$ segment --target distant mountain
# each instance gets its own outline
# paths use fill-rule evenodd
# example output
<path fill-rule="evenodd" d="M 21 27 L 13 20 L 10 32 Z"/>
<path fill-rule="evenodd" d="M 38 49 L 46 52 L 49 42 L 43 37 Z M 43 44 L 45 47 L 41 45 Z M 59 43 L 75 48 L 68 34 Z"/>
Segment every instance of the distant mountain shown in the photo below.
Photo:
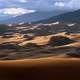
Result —
<path fill-rule="evenodd" d="M 14 17 L 10 15 L 0 15 L 0 21 L 12 18 Z"/>
<path fill-rule="evenodd" d="M 68 11 L 44 11 L 42 12 L 36 12 L 28 14 L 23 14 L 25 15 L 18 16 L 14 18 L 11 18 L 7 20 L 0 21 L 1 24 L 14 24 L 23 23 L 27 23 L 34 22 L 46 19 L 48 19 L 53 16 L 56 16 L 66 12 Z"/>
<path fill-rule="evenodd" d="M 51 23 L 55 21 L 68 22 L 80 22 L 80 10 L 78 10 L 76 11 L 70 12 L 56 16 L 54 16 L 48 19 L 42 20 L 35 23 Z"/>

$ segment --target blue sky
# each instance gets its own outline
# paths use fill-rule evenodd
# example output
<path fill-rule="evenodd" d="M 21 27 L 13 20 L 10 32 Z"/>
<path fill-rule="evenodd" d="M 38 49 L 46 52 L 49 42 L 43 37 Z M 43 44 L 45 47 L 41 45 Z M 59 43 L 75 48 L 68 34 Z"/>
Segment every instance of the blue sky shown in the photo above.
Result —
<path fill-rule="evenodd" d="M 50 11 L 55 10 L 53 11 L 58 10 L 66 10 L 70 9 L 75 10 L 80 9 L 80 0 L 0 0 L 0 16 L 6 16 L 7 15 L 16 16 L 28 13 L 31 13 L 37 11 Z"/>

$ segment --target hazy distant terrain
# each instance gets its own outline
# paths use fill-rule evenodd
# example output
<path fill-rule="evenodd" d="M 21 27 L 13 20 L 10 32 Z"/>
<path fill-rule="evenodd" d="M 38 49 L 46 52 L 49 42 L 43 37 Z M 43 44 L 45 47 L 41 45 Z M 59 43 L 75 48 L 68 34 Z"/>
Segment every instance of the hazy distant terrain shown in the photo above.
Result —
<path fill-rule="evenodd" d="M 58 11 L 39 11 L 27 14 L 19 15 L 21 16 L 11 17 L 12 18 L 7 17 L 6 19 L 2 20 L 0 20 L 0 24 L 14 24 L 25 23 L 29 23 L 38 21 L 51 18 L 51 17 L 59 15 L 64 13 L 71 12 L 69 11 L 62 10 Z"/>

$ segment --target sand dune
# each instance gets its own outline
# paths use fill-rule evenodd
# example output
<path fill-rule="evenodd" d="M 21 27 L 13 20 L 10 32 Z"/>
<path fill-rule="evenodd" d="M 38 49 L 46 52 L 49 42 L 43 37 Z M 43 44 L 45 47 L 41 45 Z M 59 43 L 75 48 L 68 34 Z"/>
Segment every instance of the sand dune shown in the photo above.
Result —
<path fill-rule="evenodd" d="M 19 59 L 27 59 L 31 58 L 29 59 L 33 58 L 36 59 L 34 58 L 49 57 L 54 56 L 54 57 L 59 55 L 63 55 L 62 54 L 67 56 L 68 53 L 68 55 L 71 54 L 75 54 L 80 57 L 79 52 L 80 54 L 80 49 L 79 51 L 80 45 L 80 34 L 66 34 L 66 32 L 61 32 L 63 33 L 58 33 L 53 35 L 41 36 L 36 36 L 31 40 L 25 40 L 25 38 L 19 34 L 14 34 L 15 36 L 8 39 L 6 38 L 1 38 L 0 40 L 0 44 L 3 44 L 1 45 L 0 46 L 0 52 L 1 50 L 0 55 L 0 60 L 9 60 L 14 59 L 12 60 Z M 56 36 L 61 36 L 71 39 L 69 40 L 73 40 L 76 41 L 65 45 L 60 44 L 62 45 L 60 46 L 56 46 L 54 47 L 50 45 L 47 45 L 51 38 L 51 37 L 55 37 Z M 28 48 L 27 45 L 28 43 L 33 43 L 35 44 L 31 44 Z M 4 43 L 7 42 L 9 43 Z M 15 44 L 13 43 L 16 42 Z"/>
<path fill-rule="evenodd" d="M 36 37 L 32 40 L 28 41 L 26 41 L 22 38 L 20 37 L 18 38 L 14 37 L 14 39 L 10 39 L 11 42 L 14 42 L 15 39 L 16 42 L 20 42 L 19 45 L 25 45 L 30 42 L 37 43 L 35 44 L 42 45 L 47 44 L 51 37 L 54 36 L 59 36 L 59 35 L 67 37 L 73 40 L 75 40 L 75 42 L 70 44 L 60 46 L 50 47 L 43 46 L 39 48 L 39 47 L 34 49 L 30 49 L 32 50 L 25 48 L 27 49 L 23 49 L 21 50 L 20 48 L 19 54 L 21 54 L 20 52 L 22 51 L 23 53 L 27 51 L 26 50 L 30 51 L 29 53 L 30 55 L 30 52 L 33 57 L 32 52 L 35 55 L 37 55 L 32 58 L 29 57 L 29 56 L 25 58 L 23 57 L 17 59 L 19 60 L 0 60 L 0 80 L 61 80 L 59 79 L 64 80 L 80 80 L 80 60 L 79 55 L 80 51 L 79 48 L 80 50 L 80 34 L 71 34 L 59 33 L 59 34 L 43 36 Z M 72 53 L 76 54 L 75 56 L 74 54 L 74 58 L 72 55 L 66 55 Z M 12 54 L 9 55 L 17 55 L 16 54 L 16 53 L 14 54 L 14 50 Z M 49 52 L 43 56 L 42 55 L 44 51 L 44 53 Z M 51 52 L 51 55 L 45 56 L 45 55 L 50 54 Z M 7 55 L 8 53 L 9 52 L 11 51 L 7 51 Z M 3 50 L 4 51 L 0 50 L 5 53 L 5 51 Z M 52 55 L 54 54 L 59 54 L 57 55 Z M 40 56 L 38 57 L 36 59 L 36 56 Z M 77 54 L 79 57 L 76 57 Z M 1 41 L 2 39 L 2 38 L 0 39 Z M 6 41 L 5 39 L 4 42 Z"/>
<path fill-rule="evenodd" d="M 70 79 L 77 80 L 75 79 L 79 80 L 80 78 L 80 59 L 76 58 L 58 58 L 50 57 L 48 58 L 32 59 L 25 60 L 21 60 L 7 61 L 0 61 L 0 80 L 28 80 L 26 79 L 31 80 L 44 80 L 42 79 L 47 80 L 53 80 L 53 79 L 57 80 L 62 79 L 60 80 L 68 79 L 72 80 Z"/>

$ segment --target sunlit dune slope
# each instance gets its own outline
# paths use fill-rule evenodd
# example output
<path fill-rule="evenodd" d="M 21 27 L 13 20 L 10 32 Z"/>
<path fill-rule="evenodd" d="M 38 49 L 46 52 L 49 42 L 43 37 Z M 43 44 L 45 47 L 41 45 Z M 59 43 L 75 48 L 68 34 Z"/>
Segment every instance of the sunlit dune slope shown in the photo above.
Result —
<path fill-rule="evenodd" d="M 25 40 L 21 34 L 17 33 L 16 33 L 11 36 L 13 37 L 7 38 L 3 38 L 3 36 L 0 36 L 0 45 L 1 43 L 10 42 L 14 42 L 18 43 L 24 41 Z"/>
<path fill-rule="evenodd" d="M 79 64 L 80 60 L 79 58 L 72 58 L 68 57 L 70 58 L 66 57 L 65 58 L 65 54 L 63 58 L 63 55 L 60 56 L 56 57 L 39 58 L 40 59 L 25 59 L 17 60 L 13 60 L 7 61 L 9 60 L 4 61 L 0 61 L 0 67 L 4 66 L 5 67 L 28 67 L 39 66 L 43 66 L 47 65 L 51 66 L 52 65 L 57 66 L 57 65 L 64 66 L 72 66 L 71 62 L 72 63 L 74 64 L 72 65 L 76 64 L 75 67 L 78 63 Z M 75 63 L 76 61 L 77 63 Z M 69 64 L 71 65 L 68 65 Z M 49 65 L 49 64 L 50 64 L 50 65 Z"/>
<path fill-rule="evenodd" d="M 0 44 L 6 42 L 15 42 L 21 44 L 19 45 L 24 45 L 31 42 L 34 43 L 36 43 L 40 45 L 44 45 L 44 44 L 48 43 L 48 42 L 52 36 L 60 36 L 58 35 L 68 37 L 72 39 L 77 40 L 79 41 L 80 39 L 80 34 L 71 34 L 69 35 L 65 33 L 67 32 L 61 32 L 63 33 L 58 33 L 53 35 L 41 36 L 37 36 L 32 39 L 33 40 L 28 40 L 25 38 L 24 38 L 22 34 L 17 33 L 12 35 L 14 37 L 8 38 L 2 38 L 2 35 L 0 38 Z"/>
<path fill-rule="evenodd" d="M 78 40 L 79 42 L 80 38 L 80 34 L 71 34 L 69 35 L 65 33 L 67 32 L 61 32 L 63 33 L 59 33 L 54 35 L 43 36 L 35 37 L 33 40 L 27 41 L 22 42 L 20 45 L 24 45 L 31 42 L 34 43 L 38 43 L 36 44 L 42 45 L 47 44 L 51 37 L 54 36 L 62 36 L 67 37 L 71 39 Z"/>

